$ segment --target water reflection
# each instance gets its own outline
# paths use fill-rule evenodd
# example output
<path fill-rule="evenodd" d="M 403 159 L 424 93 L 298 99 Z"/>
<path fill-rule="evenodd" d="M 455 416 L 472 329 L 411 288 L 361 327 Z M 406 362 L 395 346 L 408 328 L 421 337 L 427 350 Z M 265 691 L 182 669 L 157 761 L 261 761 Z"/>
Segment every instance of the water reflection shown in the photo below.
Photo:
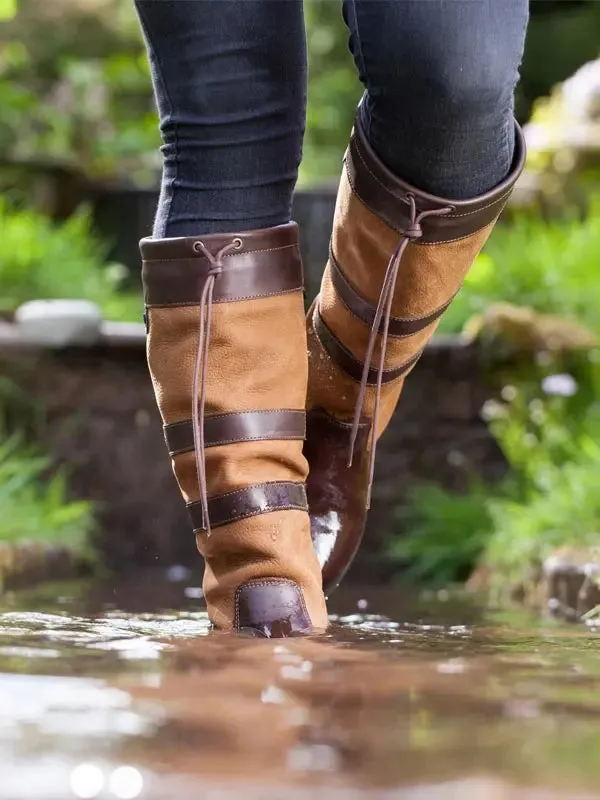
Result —
<path fill-rule="evenodd" d="M 60 602 L 49 597 L 18 596 L 0 615 L 0 799 L 5 800 L 63 800 L 75 797 L 121 798 L 280 797 L 339 797 L 515 798 L 560 796 L 585 798 L 600 788 L 600 662 L 597 634 L 506 614 L 487 615 L 469 607 L 403 605 L 403 620 L 374 612 L 398 607 L 398 596 L 363 590 L 357 595 L 373 614 L 357 613 L 358 600 L 342 601 L 327 637 L 267 642 L 209 633 L 207 618 L 181 586 L 179 597 L 163 596 L 155 583 L 148 614 L 139 610 L 145 589 L 131 586 L 134 612 L 120 594 L 120 608 L 107 607 L 96 589 L 72 598 L 64 588 Z"/>

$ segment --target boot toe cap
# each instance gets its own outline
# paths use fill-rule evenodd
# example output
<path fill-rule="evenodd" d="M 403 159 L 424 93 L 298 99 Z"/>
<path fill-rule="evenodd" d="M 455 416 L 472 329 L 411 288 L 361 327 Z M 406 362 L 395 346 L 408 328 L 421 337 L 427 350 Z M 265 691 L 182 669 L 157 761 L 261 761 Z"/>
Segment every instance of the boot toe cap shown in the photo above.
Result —
<path fill-rule="evenodd" d="M 301 588 L 294 582 L 286 579 L 266 578 L 246 582 L 237 588 L 235 599 L 235 631 L 250 635 L 268 638 L 281 638 L 309 634 L 314 630 L 304 600 Z"/>

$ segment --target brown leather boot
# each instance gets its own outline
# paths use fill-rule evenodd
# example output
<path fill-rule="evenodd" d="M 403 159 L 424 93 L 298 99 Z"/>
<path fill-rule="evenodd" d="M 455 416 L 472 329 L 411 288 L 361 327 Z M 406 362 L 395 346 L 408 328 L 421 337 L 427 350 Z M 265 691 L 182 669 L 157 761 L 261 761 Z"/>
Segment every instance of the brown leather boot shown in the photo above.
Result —
<path fill-rule="evenodd" d="M 284 636 L 326 628 L 327 618 L 319 566 L 312 547 L 305 489 L 307 466 L 302 450 L 305 428 L 307 361 L 303 300 L 303 282 L 296 224 L 292 223 L 274 228 L 234 234 L 159 240 L 145 239 L 141 243 L 148 334 L 148 361 L 173 469 L 190 514 L 199 550 L 205 558 L 204 592 L 211 621 L 221 630 L 245 630 L 267 636 Z"/>
<path fill-rule="evenodd" d="M 376 442 L 386 428 L 400 396 L 405 378 L 416 363 L 490 233 L 509 196 L 524 163 L 524 142 L 519 128 L 513 167 L 508 178 L 498 188 L 470 201 L 453 201 L 435 197 L 412 187 L 391 173 L 375 155 L 357 119 L 348 148 L 337 199 L 329 259 L 322 281 L 320 293 L 308 314 L 309 382 L 306 454 L 310 468 L 307 486 L 313 542 L 321 564 L 326 590 L 336 587 L 347 570 L 360 544 L 370 500 Z"/>

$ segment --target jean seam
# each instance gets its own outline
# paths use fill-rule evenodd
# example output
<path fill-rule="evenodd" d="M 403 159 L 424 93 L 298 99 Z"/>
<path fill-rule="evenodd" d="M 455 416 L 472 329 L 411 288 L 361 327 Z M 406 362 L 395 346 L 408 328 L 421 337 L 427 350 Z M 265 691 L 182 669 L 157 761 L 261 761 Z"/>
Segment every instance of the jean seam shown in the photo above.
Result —
<path fill-rule="evenodd" d="M 511 106 L 508 110 L 505 116 L 506 120 L 503 131 L 504 139 L 504 145 L 505 165 L 504 174 L 507 175 L 510 171 L 514 157 L 514 147 L 512 154 L 509 142 L 509 131 L 515 126 L 513 112 Z"/>
<path fill-rule="evenodd" d="M 168 105 L 168 113 L 173 119 L 173 104 L 168 89 L 168 85 L 165 79 L 159 53 L 155 45 L 142 9 L 142 2 L 137 2 L 136 4 L 141 24 L 149 45 L 155 56 L 159 79 L 162 85 L 163 93 Z M 170 218 L 175 185 L 179 178 L 179 168 L 180 164 L 179 149 L 178 122 L 174 120 L 175 173 L 169 185 L 170 192 L 167 198 L 165 213 L 163 234 L 167 239 L 167 233 L 168 223 Z M 157 106 L 158 114 L 160 118 L 160 111 Z"/>

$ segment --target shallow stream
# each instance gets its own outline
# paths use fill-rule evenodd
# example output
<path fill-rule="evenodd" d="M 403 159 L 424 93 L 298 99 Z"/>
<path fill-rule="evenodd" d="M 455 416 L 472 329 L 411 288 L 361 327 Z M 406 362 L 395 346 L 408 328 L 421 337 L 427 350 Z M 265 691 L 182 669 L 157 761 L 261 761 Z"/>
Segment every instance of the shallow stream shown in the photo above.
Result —
<path fill-rule="evenodd" d="M 197 587 L 146 575 L 118 583 L 50 586 L 39 591 L 5 596 L 0 607 L 0 800 L 68 800 L 72 798 L 141 798 L 150 800 L 218 798 L 437 798 L 600 798 L 600 635 L 581 626 L 560 625 L 525 613 L 489 611 L 449 597 L 417 601 L 400 589 L 350 588 L 332 598 L 332 628 L 325 638 L 266 641 L 210 633 Z"/>

